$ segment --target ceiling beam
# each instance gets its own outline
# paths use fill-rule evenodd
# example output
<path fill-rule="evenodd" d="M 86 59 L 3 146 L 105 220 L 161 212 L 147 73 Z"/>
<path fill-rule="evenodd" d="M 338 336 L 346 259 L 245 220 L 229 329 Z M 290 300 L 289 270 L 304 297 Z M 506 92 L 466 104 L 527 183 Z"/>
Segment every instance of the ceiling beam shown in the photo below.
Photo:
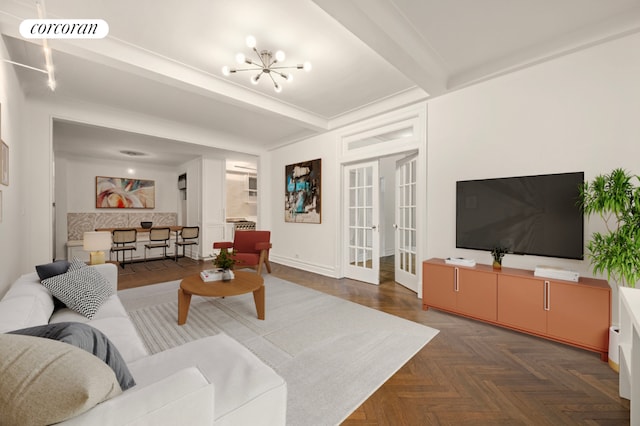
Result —
<path fill-rule="evenodd" d="M 436 53 L 391 2 L 383 0 L 313 0 L 317 5 L 330 15 L 382 57 L 431 96 L 436 96 L 447 92 L 447 74 L 445 65 Z"/>

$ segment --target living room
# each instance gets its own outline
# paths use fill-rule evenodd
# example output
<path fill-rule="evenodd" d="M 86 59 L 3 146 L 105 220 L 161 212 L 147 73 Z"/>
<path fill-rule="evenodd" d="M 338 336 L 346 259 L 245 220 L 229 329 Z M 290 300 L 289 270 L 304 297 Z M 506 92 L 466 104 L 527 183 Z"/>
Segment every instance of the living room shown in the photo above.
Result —
<path fill-rule="evenodd" d="M 181 122 L 80 99 L 58 97 L 58 92 L 35 94 L 22 90 L 23 82 L 14 66 L 4 62 L 0 72 L 1 137 L 9 146 L 10 183 L 2 189 L 2 221 L 0 225 L 0 295 L 22 274 L 53 259 L 53 172 L 52 131 L 54 118 L 92 124 L 258 156 L 259 179 L 259 226 L 272 232 L 272 262 L 337 278 L 343 276 L 342 179 L 343 167 L 351 161 L 343 152 L 344 140 L 355 133 L 364 133 L 394 122 L 398 115 L 423 118 L 419 143 L 421 175 L 419 186 L 423 207 L 418 213 L 421 226 L 417 249 L 419 262 L 434 257 L 459 256 L 473 258 L 479 263 L 490 264 L 490 253 L 459 249 L 455 245 L 455 182 L 460 180 L 579 171 L 584 171 L 587 180 L 619 166 L 638 175 L 640 120 L 636 119 L 640 106 L 640 36 L 638 32 L 638 5 L 627 14 L 628 22 L 622 31 L 590 40 L 579 47 L 550 53 L 507 68 L 496 68 L 476 79 L 470 78 L 463 84 L 449 83 L 455 89 L 436 96 L 425 95 L 427 87 L 419 87 L 337 118 L 316 135 L 287 138 L 267 148 L 252 145 L 244 138 L 203 129 L 187 122 Z M 322 220 L 320 224 L 293 224 L 284 222 L 284 169 L 288 164 L 322 158 Z M 572 269 L 584 276 L 593 276 L 588 259 L 573 260 L 507 255 L 504 265 L 531 270 L 540 263 Z M 3 34 L 16 37 L 16 28 L 7 28 L 12 20 L 5 13 L 0 23 Z M 604 227 L 594 218 L 585 221 L 585 237 Z M 617 286 L 612 284 L 613 323 L 617 322 Z M 95 78 L 95 88 L 87 88 L 87 94 L 98 90 L 106 71 Z M 5 38 L 0 52 L 3 59 L 11 59 Z M 94 182 L 84 182 L 87 193 Z M 284 117 L 282 126 L 287 126 L 291 117 Z"/>

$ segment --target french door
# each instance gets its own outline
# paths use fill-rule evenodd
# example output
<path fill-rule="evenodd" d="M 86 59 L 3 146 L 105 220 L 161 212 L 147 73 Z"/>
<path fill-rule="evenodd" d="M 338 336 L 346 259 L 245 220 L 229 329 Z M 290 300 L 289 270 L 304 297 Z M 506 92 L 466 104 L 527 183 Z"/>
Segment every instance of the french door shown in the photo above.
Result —
<path fill-rule="evenodd" d="M 396 162 L 396 168 L 395 191 L 396 195 L 395 210 L 395 281 L 413 291 L 418 293 L 417 258 L 417 228 L 416 224 L 417 202 L 416 178 L 417 174 L 417 153 Z"/>
<path fill-rule="evenodd" d="M 379 278 L 380 236 L 378 227 L 379 209 L 379 180 L 378 161 L 373 161 L 344 167 L 344 207 L 343 268 L 345 277 L 373 284 L 379 284 Z"/>

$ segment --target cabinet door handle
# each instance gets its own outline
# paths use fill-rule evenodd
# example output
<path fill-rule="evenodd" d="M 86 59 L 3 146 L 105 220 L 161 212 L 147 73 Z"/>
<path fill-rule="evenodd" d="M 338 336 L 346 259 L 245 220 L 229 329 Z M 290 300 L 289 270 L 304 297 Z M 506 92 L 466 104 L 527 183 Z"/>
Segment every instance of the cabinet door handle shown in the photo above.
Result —
<path fill-rule="evenodd" d="M 458 284 L 459 276 L 459 269 L 460 268 L 456 267 L 454 269 L 454 292 L 458 292 L 459 290 L 459 282 Z"/>
<path fill-rule="evenodd" d="M 550 282 L 548 281 L 544 281 L 544 310 L 549 312 L 550 308 Z"/>

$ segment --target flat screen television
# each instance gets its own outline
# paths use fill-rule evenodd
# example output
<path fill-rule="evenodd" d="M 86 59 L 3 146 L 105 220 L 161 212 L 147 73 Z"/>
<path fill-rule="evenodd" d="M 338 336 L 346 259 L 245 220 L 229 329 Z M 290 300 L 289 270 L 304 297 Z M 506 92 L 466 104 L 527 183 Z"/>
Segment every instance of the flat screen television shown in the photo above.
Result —
<path fill-rule="evenodd" d="M 579 205 L 579 188 L 584 182 L 584 172 L 567 173 L 462 181 L 456 182 L 456 247 L 461 248 L 491 251 L 494 247 L 504 247 L 511 253 L 574 259 L 583 259 L 584 233 L 584 216 Z"/>

